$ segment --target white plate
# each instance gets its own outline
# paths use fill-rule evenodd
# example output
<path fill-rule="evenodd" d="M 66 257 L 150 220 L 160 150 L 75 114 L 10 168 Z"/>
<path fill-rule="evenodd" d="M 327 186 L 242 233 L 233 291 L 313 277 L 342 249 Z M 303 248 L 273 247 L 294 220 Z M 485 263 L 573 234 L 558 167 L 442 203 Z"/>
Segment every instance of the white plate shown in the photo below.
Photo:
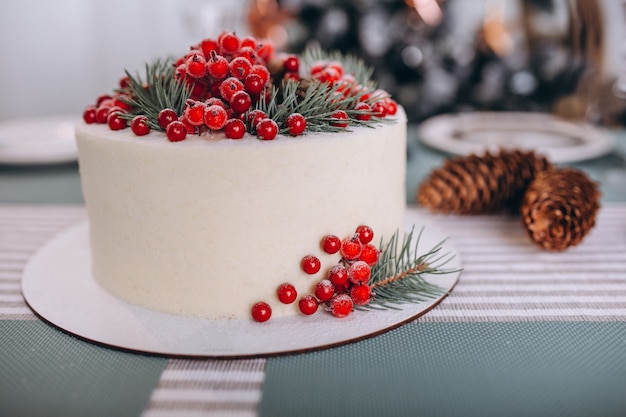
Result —
<path fill-rule="evenodd" d="M 264 323 L 257 323 L 252 320 L 217 320 L 189 318 L 151 311 L 128 304 L 111 296 L 94 281 L 91 274 L 87 223 L 80 223 L 57 236 L 41 248 L 31 259 L 24 270 L 22 290 L 26 302 L 39 316 L 56 326 L 83 339 L 119 349 L 165 355 L 200 357 L 239 357 L 273 355 L 325 348 L 358 340 L 395 328 L 429 311 L 444 298 L 445 294 L 422 303 L 402 305 L 400 310 L 372 311 L 356 311 L 346 318 L 339 319 L 321 310 L 311 316 L 273 318 Z M 421 250 L 427 251 L 446 237 L 430 225 L 425 227 L 420 243 Z M 460 272 L 431 276 L 429 281 L 450 292 L 457 282 Z M 456 249 L 448 239 L 441 252 L 455 255 L 445 268 L 460 269 L 461 261 Z M 406 217 L 416 219 L 416 212 L 409 212 Z"/>
<path fill-rule="evenodd" d="M 7 121 L 0 123 L 0 163 L 15 165 L 33 165 L 72 162 L 77 159 L 77 151 L 74 133 L 74 126 L 81 119 L 74 116 L 51 116 L 47 117 Z"/>
<path fill-rule="evenodd" d="M 560 119 L 545 113 L 519 112 L 470 112 L 435 116 L 421 123 L 419 129 L 420 140 L 428 146 L 457 155 L 481 154 L 487 151 L 497 151 L 502 148 L 511 149 L 533 150 L 555 163 L 572 162 L 595 158 L 611 151 L 614 145 L 614 138 L 606 131 L 586 123 L 577 123 Z"/>

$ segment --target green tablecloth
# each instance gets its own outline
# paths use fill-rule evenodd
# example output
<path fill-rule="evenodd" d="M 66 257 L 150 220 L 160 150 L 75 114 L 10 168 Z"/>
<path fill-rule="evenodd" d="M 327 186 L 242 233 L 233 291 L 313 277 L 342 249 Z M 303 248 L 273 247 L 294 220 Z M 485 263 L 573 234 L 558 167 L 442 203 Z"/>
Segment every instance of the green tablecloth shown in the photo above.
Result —
<path fill-rule="evenodd" d="M 608 156 L 576 165 L 602 183 L 603 205 L 596 227 L 583 244 L 559 255 L 542 252 L 527 241 L 516 217 L 504 215 L 466 217 L 422 215 L 449 234 L 461 252 L 465 270 L 452 294 L 430 313 L 393 331 L 353 344 L 311 353 L 279 357 L 233 360 L 164 358 L 118 351 L 98 346 L 64 333 L 38 319 L 25 304 L 20 293 L 21 271 L 32 254 L 54 234 L 85 218 L 76 165 L 32 168 L 0 167 L 0 416 L 335 416 L 537 416 L 626 416 L 626 202 L 626 190 L 604 180 L 608 171 L 623 163 L 615 156 Z M 416 185 L 432 167 L 440 165 L 444 155 L 418 145 L 414 129 L 410 136 L 407 199 L 412 202 Z"/>

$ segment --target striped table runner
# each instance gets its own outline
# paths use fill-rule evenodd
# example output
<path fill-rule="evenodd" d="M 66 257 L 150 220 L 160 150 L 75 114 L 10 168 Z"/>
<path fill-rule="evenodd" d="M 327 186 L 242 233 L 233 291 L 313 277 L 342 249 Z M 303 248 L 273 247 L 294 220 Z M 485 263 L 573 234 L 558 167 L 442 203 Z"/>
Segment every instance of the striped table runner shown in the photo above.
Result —
<path fill-rule="evenodd" d="M 626 203 L 605 203 L 599 214 L 597 225 L 582 244 L 562 253 L 547 253 L 530 243 L 517 217 L 502 215 L 463 217 L 431 215 L 419 212 L 429 222 L 434 222 L 456 243 L 463 260 L 464 272 L 452 293 L 436 308 L 418 320 L 426 322 L 551 321 L 626 321 Z M 255 416 L 261 396 L 266 359 L 232 360 L 198 360 L 170 359 L 143 413 L 143 417 L 198 416 Z M 22 271 L 30 256 L 43 244 L 57 233 L 85 218 L 84 208 L 76 206 L 25 206 L 0 204 L 0 320 L 37 320 L 21 297 L 20 283 Z"/>

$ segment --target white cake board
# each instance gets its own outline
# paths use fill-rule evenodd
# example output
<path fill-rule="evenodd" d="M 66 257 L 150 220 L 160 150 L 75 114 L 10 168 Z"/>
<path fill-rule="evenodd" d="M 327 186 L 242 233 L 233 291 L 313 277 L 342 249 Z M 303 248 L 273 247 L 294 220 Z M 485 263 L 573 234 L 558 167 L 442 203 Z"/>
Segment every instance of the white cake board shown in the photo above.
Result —
<path fill-rule="evenodd" d="M 437 297 L 425 302 L 405 304 L 398 310 L 372 311 L 357 311 L 342 320 L 322 311 L 310 316 L 300 316 L 272 318 L 266 323 L 256 323 L 252 319 L 232 320 L 216 320 L 192 318 L 161 313 L 131 305 L 112 296 L 98 285 L 92 277 L 87 223 L 83 222 L 66 230 L 44 245 L 29 261 L 24 271 L 22 289 L 26 302 L 41 318 L 67 332 L 86 340 L 118 349 L 169 356 L 200 357 L 247 357 L 285 354 L 331 347 L 373 336 L 397 327 L 426 313 L 440 302 L 446 294 Z M 425 251 L 447 238 L 431 224 L 425 227 L 419 246 Z M 447 292 L 451 291 L 460 276 L 460 272 L 431 276 L 429 282 L 437 284 Z M 461 261 L 457 250 L 448 239 L 444 244 L 442 253 L 450 252 L 454 257 L 445 267 L 452 269 L 461 269 Z M 409 210 L 407 214 L 408 223 L 421 227 L 417 214 Z"/>

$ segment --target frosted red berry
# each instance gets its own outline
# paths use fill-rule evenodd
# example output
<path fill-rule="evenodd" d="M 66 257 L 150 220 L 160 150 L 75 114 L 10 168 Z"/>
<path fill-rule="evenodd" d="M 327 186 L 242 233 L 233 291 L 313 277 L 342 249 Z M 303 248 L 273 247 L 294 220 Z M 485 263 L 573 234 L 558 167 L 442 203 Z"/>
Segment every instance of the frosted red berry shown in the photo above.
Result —
<path fill-rule="evenodd" d="M 232 139 L 241 139 L 245 135 L 246 131 L 245 123 L 239 119 L 229 119 L 224 126 L 224 133 L 227 138 Z"/>
<path fill-rule="evenodd" d="M 206 106 L 202 102 L 192 100 L 188 100 L 184 112 L 184 116 L 189 123 L 194 126 L 201 126 L 204 122 Z"/>
<path fill-rule="evenodd" d="M 229 103 L 233 95 L 238 91 L 244 90 L 244 86 L 242 82 L 238 79 L 234 77 L 230 77 L 221 82 L 219 88 L 219 92 L 221 97 Z"/>
<path fill-rule="evenodd" d="M 169 141 L 174 142 L 182 141 L 186 138 L 187 132 L 187 128 L 183 122 L 177 120 L 177 121 L 170 122 L 166 128 L 166 135 Z"/>
<path fill-rule="evenodd" d="M 386 104 L 382 101 L 378 101 L 372 105 L 372 110 L 375 116 L 383 118 L 387 115 L 387 108 Z"/>
<path fill-rule="evenodd" d="M 108 126 L 111 130 L 121 130 L 126 128 L 127 126 L 127 121 L 121 117 L 120 112 L 116 111 L 114 111 L 109 114 L 107 118 L 107 122 Z"/>
<path fill-rule="evenodd" d="M 368 285 L 364 284 L 359 284 L 351 287 L 350 291 L 350 295 L 355 305 L 366 305 L 371 299 L 371 289 Z"/>
<path fill-rule="evenodd" d="M 249 124 L 254 128 L 258 125 L 260 121 L 266 118 L 266 113 L 261 110 L 253 110 L 247 113 L 247 119 Z"/>
<path fill-rule="evenodd" d="M 219 49 L 219 46 L 216 40 L 211 38 L 207 38 L 203 40 L 202 40 L 199 46 L 203 53 L 205 57 L 210 57 L 212 52 L 217 53 Z"/>
<path fill-rule="evenodd" d="M 234 77 L 243 80 L 249 75 L 252 65 L 249 60 L 243 57 L 236 57 L 230 61 L 229 66 L 229 74 Z"/>
<path fill-rule="evenodd" d="M 347 260 L 353 260 L 358 258 L 361 254 L 362 246 L 357 236 L 356 235 L 352 237 L 344 239 L 341 244 L 340 252 L 343 258 Z"/>
<path fill-rule="evenodd" d="M 282 283 L 277 289 L 277 296 L 280 302 L 284 304 L 291 304 L 296 300 L 297 296 L 297 290 L 292 284 L 288 283 Z"/>
<path fill-rule="evenodd" d="M 198 51 L 194 51 L 189 54 L 187 59 L 185 63 L 187 70 L 187 74 L 195 78 L 199 78 L 203 77 L 206 73 L 206 61 L 203 54 Z"/>
<path fill-rule="evenodd" d="M 207 107 L 204 115 L 204 123 L 209 129 L 214 130 L 219 130 L 223 128 L 226 123 L 228 119 L 228 114 L 226 110 L 222 106 L 218 105 L 212 105 Z"/>
<path fill-rule="evenodd" d="M 278 132 L 278 126 L 274 120 L 267 118 L 260 121 L 256 126 L 256 133 L 259 139 L 266 140 L 273 140 L 277 136 Z"/>
<path fill-rule="evenodd" d="M 338 110 L 333 113 L 329 116 L 333 119 L 330 123 L 332 126 L 337 127 L 344 128 L 348 127 L 348 115 L 345 111 L 341 110 Z"/>
<path fill-rule="evenodd" d="M 356 232 L 361 243 L 364 244 L 370 243 L 373 239 L 374 235 L 373 229 L 370 227 L 366 225 L 361 225 L 357 227 Z"/>
<path fill-rule="evenodd" d="M 298 303 L 299 310 L 306 315 L 312 315 L 317 311 L 319 304 L 318 300 L 314 296 L 310 295 L 306 295 L 301 297 Z"/>
<path fill-rule="evenodd" d="M 341 264 L 337 264 L 330 268 L 327 275 L 328 280 L 336 286 L 343 287 L 348 281 L 348 272 L 346 268 Z"/>
<path fill-rule="evenodd" d="M 335 235 L 327 235 L 322 238 L 322 248 L 326 253 L 331 254 L 335 254 L 340 250 L 341 246 L 341 241 L 339 237 Z"/>
<path fill-rule="evenodd" d="M 386 106 L 386 115 L 395 115 L 397 112 L 398 106 L 396 102 L 392 99 L 391 98 L 387 98 L 384 102 Z"/>
<path fill-rule="evenodd" d="M 370 243 L 362 246 L 362 250 L 360 255 L 359 260 L 366 262 L 370 267 L 376 264 L 378 260 L 379 255 L 379 251 L 377 247 Z"/>
<path fill-rule="evenodd" d="M 314 294 L 320 301 L 325 302 L 330 300 L 334 296 L 335 292 L 335 288 L 332 282 L 328 279 L 324 279 L 317 283 L 315 287 Z"/>
<path fill-rule="evenodd" d="M 335 317 L 342 318 L 346 317 L 352 312 L 354 304 L 352 298 L 347 294 L 339 294 L 330 299 L 330 311 Z"/>
<path fill-rule="evenodd" d="M 169 124 L 174 121 L 178 121 L 178 116 L 176 112 L 172 109 L 168 108 L 165 108 L 159 112 L 157 118 L 157 122 L 161 128 L 166 129 Z"/>
<path fill-rule="evenodd" d="M 305 131 L 306 127 L 306 119 L 299 113 L 292 113 L 286 118 L 285 125 L 288 129 L 291 136 L 297 136 L 301 134 Z"/>
<path fill-rule="evenodd" d="M 144 136 L 150 133 L 151 128 L 149 124 L 148 118 L 144 115 L 138 115 L 133 118 L 130 125 L 132 132 L 137 136 Z"/>
<path fill-rule="evenodd" d="M 301 269 L 306 273 L 310 275 L 317 273 L 321 269 L 321 264 L 320 259 L 313 255 L 308 255 L 303 257 L 301 261 Z"/>
<path fill-rule="evenodd" d="M 355 116 L 356 119 L 362 121 L 367 121 L 371 119 L 372 113 L 372 109 L 370 105 L 364 102 L 361 102 L 355 106 L 355 110 L 356 110 L 360 113 L 356 113 Z"/>
<path fill-rule="evenodd" d="M 351 282 L 355 284 L 363 283 L 367 283 L 369 281 L 371 274 L 371 268 L 366 262 L 358 260 L 351 264 L 348 268 L 348 275 Z"/>
<path fill-rule="evenodd" d="M 219 45 L 222 53 L 227 55 L 231 55 L 235 53 L 239 50 L 241 41 L 234 33 L 230 32 L 224 32 L 219 35 L 218 40 Z"/>
<path fill-rule="evenodd" d="M 252 104 L 252 100 L 249 94 L 245 91 L 236 91 L 232 96 L 230 100 L 230 105 L 231 109 L 237 113 L 243 113 L 249 110 Z"/>
<path fill-rule="evenodd" d="M 299 70 L 299 61 L 298 57 L 294 55 L 289 55 L 283 62 L 283 66 L 286 71 L 291 72 L 298 72 Z"/>
<path fill-rule="evenodd" d="M 249 74 L 244 81 L 244 89 L 252 95 L 257 96 L 262 92 L 265 86 L 265 83 L 261 77 L 257 74 Z"/>
<path fill-rule="evenodd" d="M 270 78 L 270 73 L 268 69 L 264 65 L 256 64 L 252 66 L 250 71 L 250 75 L 254 74 L 259 76 L 262 80 L 265 85 L 269 80 Z"/>
<path fill-rule="evenodd" d="M 106 105 L 101 104 L 95 111 L 95 119 L 96 123 L 102 124 L 107 123 L 107 121 L 111 107 Z"/>
<path fill-rule="evenodd" d="M 259 302 L 254 304 L 251 310 L 251 315 L 254 320 L 261 323 L 269 320 L 272 314 L 272 310 L 269 304 L 265 302 Z"/>
<path fill-rule="evenodd" d="M 206 69 L 209 75 L 213 78 L 217 80 L 223 79 L 227 77 L 229 72 L 229 64 L 228 60 L 224 57 L 218 54 L 214 51 L 210 53 L 210 57 L 207 61 L 206 65 Z"/>

